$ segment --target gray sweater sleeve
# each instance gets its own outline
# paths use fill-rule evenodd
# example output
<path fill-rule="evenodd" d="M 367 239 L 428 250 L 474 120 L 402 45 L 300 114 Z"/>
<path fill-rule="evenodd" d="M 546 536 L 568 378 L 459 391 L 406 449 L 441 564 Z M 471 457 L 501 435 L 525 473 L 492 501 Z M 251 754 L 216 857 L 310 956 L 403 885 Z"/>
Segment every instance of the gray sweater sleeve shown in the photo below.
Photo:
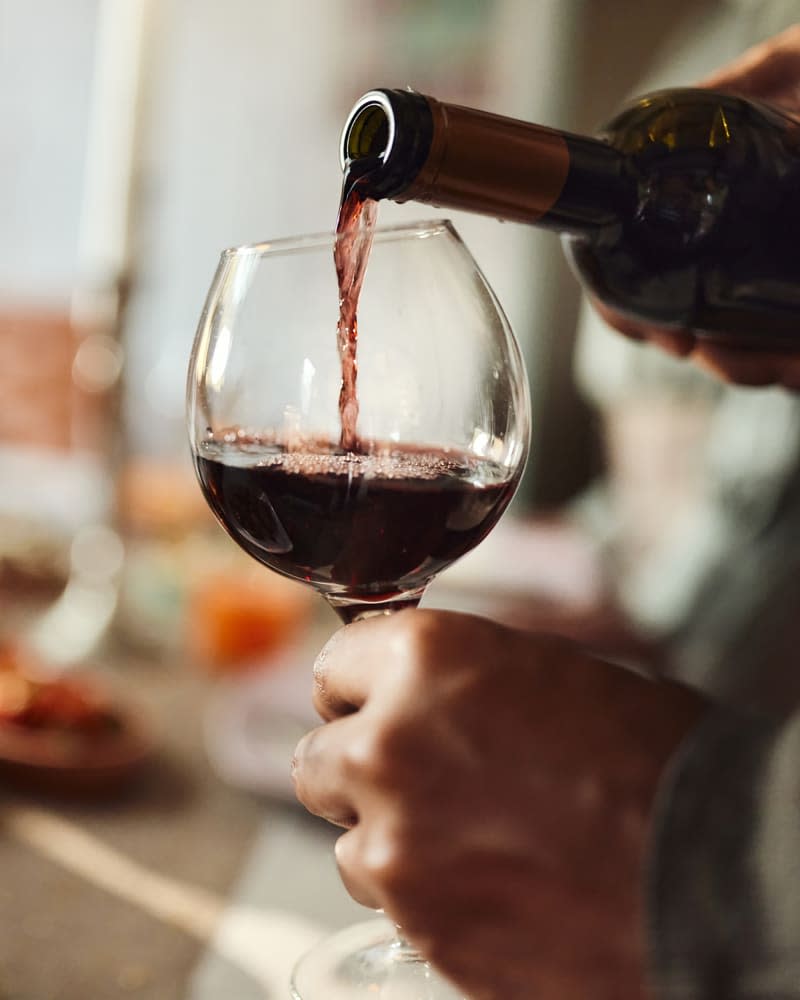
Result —
<path fill-rule="evenodd" d="M 721 710 L 701 726 L 676 759 L 662 789 L 656 817 L 648 893 L 653 979 L 658 1000 L 793 1000 L 800 997 L 800 713 L 785 722 L 766 721 Z"/>

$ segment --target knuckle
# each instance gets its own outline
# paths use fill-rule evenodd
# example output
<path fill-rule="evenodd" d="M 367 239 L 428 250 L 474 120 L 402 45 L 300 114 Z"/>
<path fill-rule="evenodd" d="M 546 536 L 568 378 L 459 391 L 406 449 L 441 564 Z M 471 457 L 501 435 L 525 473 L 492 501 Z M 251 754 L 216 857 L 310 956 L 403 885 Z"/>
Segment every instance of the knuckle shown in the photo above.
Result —
<path fill-rule="evenodd" d="M 374 907 L 384 907 L 389 913 L 405 911 L 430 880 L 430 871 L 415 861 L 413 830 L 394 815 L 388 816 L 383 812 L 380 819 L 366 820 L 362 818 L 355 828 L 337 839 L 335 850 L 337 866 L 349 893 L 358 901 Z"/>
<path fill-rule="evenodd" d="M 406 654 L 406 661 L 426 670 L 434 670 L 440 665 L 462 660 L 496 647 L 509 630 L 488 619 L 458 612 L 426 610 L 410 614 L 396 640 L 402 643 L 402 648 Z"/>
<path fill-rule="evenodd" d="M 428 674 L 435 669 L 442 658 L 441 654 L 444 626 L 443 618 L 435 612 L 416 611 L 407 615 L 398 623 L 393 642 L 396 662 L 406 671 L 407 675 Z"/>
<path fill-rule="evenodd" d="M 408 840 L 399 824 L 384 823 L 377 829 L 373 829 L 365 840 L 361 862 L 365 878 L 383 900 L 393 900 L 403 897 L 413 890 L 411 886 L 413 881 L 410 859 L 414 857 Z"/>
<path fill-rule="evenodd" d="M 789 45 L 793 47 L 799 45 L 800 45 L 800 23 L 796 23 L 787 28 L 785 34 L 785 39 Z"/>
<path fill-rule="evenodd" d="M 410 617 L 408 626 L 409 640 L 412 648 L 425 652 L 437 646 L 443 622 L 442 616 L 438 613 L 422 611 Z"/>
<path fill-rule="evenodd" d="M 356 828 L 339 837 L 336 842 L 334 848 L 335 859 L 341 879 L 347 891 L 354 900 L 362 905 L 376 909 L 381 907 L 382 903 L 362 868 L 360 845 L 360 830 Z"/>
<path fill-rule="evenodd" d="M 396 758 L 395 748 L 396 742 L 395 727 L 389 723 L 376 721 L 372 727 L 364 729 L 357 737 L 350 740 L 342 753 L 342 767 L 344 780 L 368 781 L 372 784 L 380 786 L 390 782 L 394 771 L 393 762 Z"/>

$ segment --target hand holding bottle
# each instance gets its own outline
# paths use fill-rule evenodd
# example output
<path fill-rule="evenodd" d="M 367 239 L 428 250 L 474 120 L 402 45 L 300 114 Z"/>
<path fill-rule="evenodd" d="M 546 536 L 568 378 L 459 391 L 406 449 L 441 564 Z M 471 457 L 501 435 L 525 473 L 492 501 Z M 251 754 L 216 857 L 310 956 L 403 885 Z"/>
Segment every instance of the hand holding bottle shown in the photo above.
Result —
<path fill-rule="evenodd" d="M 689 357 L 696 363 L 727 381 L 751 385 L 781 384 L 791 389 L 800 389 L 800 343 L 796 351 L 738 350 L 698 339 L 691 330 L 676 330 L 650 326 L 617 313 L 595 300 L 595 307 L 611 325 L 630 337 L 651 342 L 676 356 Z M 701 81 L 701 86 L 767 102 L 783 108 L 794 115 L 800 115 L 800 24 L 796 24 L 770 39 L 753 47 L 732 62 L 709 75 Z M 800 312 L 797 325 L 800 331 Z"/>
<path fill-rule="evenodd" d="M 760 384 L 778 381 L 800 389 L 800 266 L 796 252 L 796 234 L 800 225 L 800 120 L 786 111 L 798 108 L 800 26 L 750 53 L 700 86 L 659 91 L 633 101 L 606 124 L 597 137 L 582 136 L 477 110 L 455 106 L 405 90 L 373 90 L 355 104 L 343 130 L 341 153 L 346 189 L 357 182 L 364 198 L 419 201 L 557 230 L 586 290 L 609 321 L 629 336 L 652 341 L 677 354 L 688 355 L 730 380 Z"/>
<path fill-rule="evenodd" d="M 775 36 L 751 48 L 727 65 L 710 74 L 702 81 L 702 85 L 711 88 L 736 92 L 750 98 L 759 99 L 784 108 L 794 114 L 800 113 L 800 23 L 797 23 Z"/>
<path fill-rule="evenodd" d="M 309 734 L 297 748 L 295 779 L 298 797 L 312 811 L 348 829 L 337 843 L 337 861 L 351 895 L 366 905 L 384 908 L 414 944 L 474 1000 L 520 1000 L 546 996 L 566 1000 L 637 1000 L 645 995 L 641 867 L 654 792 L 666 760 L 703 709 L 702 700 L 678 686 L 652 681 L 593 659 L 563 639 L 514 631 L 482 619 L 446 612 L 417 611 L 370 619 L 341 629 L 321 654 L 315 670 L 315 704 L 327 724 Z"/>

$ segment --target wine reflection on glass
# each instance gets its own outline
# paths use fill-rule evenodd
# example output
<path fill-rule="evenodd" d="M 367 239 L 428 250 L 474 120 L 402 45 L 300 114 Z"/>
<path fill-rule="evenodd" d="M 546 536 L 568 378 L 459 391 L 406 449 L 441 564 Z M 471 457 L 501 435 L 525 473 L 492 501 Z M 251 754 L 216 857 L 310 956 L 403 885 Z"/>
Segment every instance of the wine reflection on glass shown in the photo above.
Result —
<path fill-rule="evenodd" d="M 247 553 L 270 569 L 316 588 L 345 622 L 418 604 L 430 580 L 486 537 L 510 502 L 522 473 L 528 449 L 530 413 L 526 375 L 520 353 L 502 309 L 467 248 L 447 220 L 369 230 L 372 246 L 359 300 L 357 355 L 350 355 L 350 432 L 344 437 L 340 402 L 346 358 L 340 355 L 335 321 L 339 291 L 333 260 L 344 235 L 314 234 L 223 251 L 197 332 L 189 368 L 187 414 L 194 463 L 206 500 L 224 528 Z M 423 1000 L 459 996 L 379 920 L 334 936 L 299 963 L 291 989 L 299 1000 L 360 996 Z"/>

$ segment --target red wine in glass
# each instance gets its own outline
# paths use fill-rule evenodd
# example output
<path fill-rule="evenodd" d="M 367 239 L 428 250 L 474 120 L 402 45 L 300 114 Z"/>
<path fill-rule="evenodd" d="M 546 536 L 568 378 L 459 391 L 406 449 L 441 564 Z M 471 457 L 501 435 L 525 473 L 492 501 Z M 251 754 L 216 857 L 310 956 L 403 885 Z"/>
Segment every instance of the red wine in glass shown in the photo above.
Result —
<path fill-rule="evenodd" d="M 425 586 L 441 571 L 483 539 L 501 516 L 514 492 L 518 478 L 499 465 L 469 455 L 403 446 L 356 454 L 317 445 L 292 450 L 245 435 L 233 433 L 203 444 L 195 459 L 198 477 L 209 505 L 224 528 L 248 554 L 279 573 L 310 584 L 323 593 L 343 620 L 350 621 L 377 605 L 393 609 L 416 604 Z"/>

